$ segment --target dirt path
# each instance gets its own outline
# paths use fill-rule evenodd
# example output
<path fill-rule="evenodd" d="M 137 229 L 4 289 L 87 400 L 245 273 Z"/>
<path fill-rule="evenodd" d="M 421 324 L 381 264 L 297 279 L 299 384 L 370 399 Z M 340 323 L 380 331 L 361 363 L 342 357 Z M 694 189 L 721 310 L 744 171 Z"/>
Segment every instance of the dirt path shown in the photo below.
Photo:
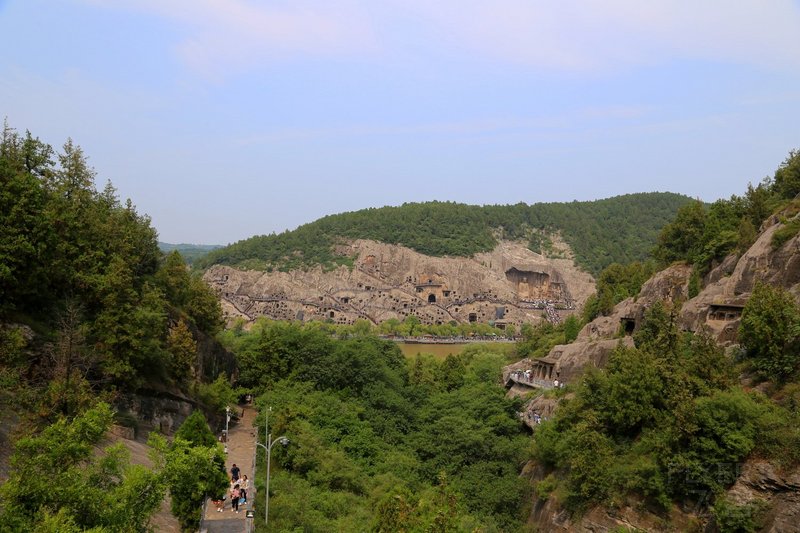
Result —
<path fill-rule="evenodd" d="M 254 483 L 255 431 L 253 425 L 256 415 L 256 410 L 250 406 L 245 406 L 237 423 L 229 428 L 228 449 L 226 460 L 226 467 L 229 473 L 234 463 L 240 468 L 240 476 L 246 475 L 251 481 L 251 488 L 248 492 L 248 503 L 240 507 L 240 513 L 236 513 L 232 510 L 229 498 L 226 498 L 224 510 L 219 513 L 209 499 L 206 503 L 206 511 L 202 531 L 209 533 L 242 533 L 246 531 L 246 511 L 252 508 L 255 495 Z"/>

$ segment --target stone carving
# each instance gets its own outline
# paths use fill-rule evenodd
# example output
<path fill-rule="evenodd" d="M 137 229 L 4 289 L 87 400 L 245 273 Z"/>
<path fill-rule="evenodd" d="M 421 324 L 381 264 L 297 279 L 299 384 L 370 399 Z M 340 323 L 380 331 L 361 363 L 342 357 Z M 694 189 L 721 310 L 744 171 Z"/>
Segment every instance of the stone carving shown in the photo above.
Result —
<path fill-rule="evenodd" d="M 590 275 L 577 269 L 570 258 L 548 259 L 529 250 L 522 244 L 503 241 L 495 250 L 468 258 L 435 257 L 425 256 L 407 248 L 365 240 L 357 240 L 347 245 L 338 245 L 337 253 L 355 258 L 353 268 L 341 267 L 328 272 L 319 267 L 309 271 L 271 272 L 242 271 L 229 267 L 217 265 L 206 271 L 204 278 L 218 293 L 227 319 L 243 318 L 248 322 L 262 316 L 280 320 L 327 320 L 340 324 L 351 324 L 361 318 L 375 324 L 394 318 L 402 321 L 409 316 L 416 316 L 424 324 L 463 323 L 470 322 L 491 323 L 498 327 L 539 321 L 545 312 L 553 320 L 580 307 L 594 290 L 594 280 Z"/>

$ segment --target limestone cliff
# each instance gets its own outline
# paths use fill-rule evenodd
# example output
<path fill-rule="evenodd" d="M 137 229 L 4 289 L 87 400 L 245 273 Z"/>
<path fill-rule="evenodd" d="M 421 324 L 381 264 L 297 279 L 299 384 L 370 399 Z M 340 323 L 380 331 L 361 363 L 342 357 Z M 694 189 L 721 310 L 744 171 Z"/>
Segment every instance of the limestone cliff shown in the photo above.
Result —
<path fill-rule="evenodd" d="M 521 361 L 506 368 L 505 378 L 512 372 L 530 370 L 533 378 L 530 383 L 515 381 L 509 394 L 522 395 L 536 388 L 549 388 L 556 377 L 564 381 L 576 380 L 588 367 L 602 367 L 617 343 L 630 344 L 632 334 L 639 328 L 646 309 L 660 299 L 678 308 L 679 325 L 686 331 L 710 333 L 721 346 L 736 346 L 741 313 L 757 282 L 784 287 L 800 301 L 800 236 L 795 236 L 776 250 L 771 246 L 772 235 L 783 226 L 775 216 L 765 222 L 755 243 L 742 256 L 729 256 L 704 277 L 702 290 L 694 298 L 687 297 L 692 268 L 686 265 L 675 264 L 653 276 L 642 288 L 638 296 L 619 303 L 608 316 L 600 317 L 584 327 L 573 344 L 556 347 L 544 358 Z M 650 531 L 679 531 L 696 527 L 705 522 L 689 510 L 673 509 L 666 520 L 636 506 L 625 504 L 615 509 L 595 508 L 578 517 L 572 517 L 555 501 L 534 499 L 529 522 L 539 531 L 581 531 L 604 532 L 621 527 Z M 751 458 L 743 464 L 737 481 L 728 491 L 729 498 L 739 505 L 761 500 L 768 504 L 767 523 L 763 531 L 800 531 L 800 468 L 783 473 L 773 465 L 757 458 Z M 526 407 L 526 412 L 549 417 L 557 407 L 557 401 L 551 396 L 536 396 Z M 546 473 L 531 463 L 524 472 L 533 482 L 541 481 Z M 533 417 L 525 415 L 524 420 L 531 425 Z"/>
<path fill-rule="evenodd" d="M 426 324 L 440 324 L 452 321 L 490 323 L 500 327 L 538 321 L 548 307 L 551 313 L 568 312 L 579 307 L 594 290 L 594 279 L 578 269 L 570 258 L 546 258 L 515 242 L 501 242 L 492 252 L 477 254 L 471 258 L 433 257 L 418 253 L 408 248 L 366 240 L 357 240 L 337 247 L 338 254 L 355 258 L 353 268 L 341 267 L 329 272 L 320 267 L 307 271 L 275 272 L 244 271 L 218 265 L 209 269 L 203 278 L 218 292 L 227 318 L 241 317 L 250 322 L 260 316 L 284 320 L 329 320 L 341 324 L 350 324 L 361 318 L 376 324 L 392 318 L 401 320 L 413 314 Z"/>

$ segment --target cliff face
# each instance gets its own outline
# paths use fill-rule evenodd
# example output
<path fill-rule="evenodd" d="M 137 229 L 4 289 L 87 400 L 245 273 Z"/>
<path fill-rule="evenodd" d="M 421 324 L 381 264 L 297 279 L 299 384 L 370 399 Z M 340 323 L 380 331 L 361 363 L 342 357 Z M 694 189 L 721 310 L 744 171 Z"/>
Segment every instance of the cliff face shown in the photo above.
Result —
<path fill-rule="evenodd" d="M 785 288 L 800 302 L 800 236 L 796 236 L 774 251 L 771 245 L 772 236 L 781 226 L 776 217 L 766 221 L 757 240 L 743 255 L 727 257 L 702 280 L 704 287 L 695 298 L 688 299 L 688 285 L 693 270 L 687 265 L 673 265 L 653 276 L 643 287 L 639 295 L 619 303 L 609 316 L 598 318 L 583 328 L 574 343 L 566 346 L 557 346 L 544 358 L 530 361 L 526 360 L 507 367 L 506 372 L 531 369 L 534 376 L 552 380 L 557 370 L 561 381 L 575 381 L 588 367 L 602 367 L 617 343 L 632 344 L 631 334 L 639 328 L 646 309 L 659 300 L 679 306 L 678 321 L 683 330 L 696 332 L 707 331 L 722 346 L 736 345 L 741 313 L 757 282 Z M 667 521 L 635 506 L 623 505 L 616 509 L 594 508 L 577 518 L 571 517 L 554 499 L 542 500 L 534 499 L 529 522 L 539 531 L 584 531 L 601 532 L 623 527 L 649 531 L 680 531 L 698 527 L 703 521 L 691 512 L 674 508 Z M 765 501 L 769 509 L 763 531 L 800 531 L 800 469 L 784 472 L 767 462 L 752 457 L 742 465 L 738 479 L 728 492 L 729 499 L 740 505 L 756 501 Z M 528 404 L 527 410 L 550 416 L 557 408 L 556 400 L 539 397 Z M 534 482 L 542 480 L 546 473 L 535 464 L 529 464 L 524 473 Z M 525 394 L 525 384 L 516 383 L 510 394 Z"/>
<path fill-rule="evenodd" d="M 434 257 L 426 256 L 404 247 L 363 240 L 358 240 L 338 248 L 338 254 L 355 258 L 353 268 L 342 267 L 326 272 L 320 267 L 309 271 L 271 272 L 242 271 L 223 266 L 214 266 L 206 272 L 205 279 L 219 294 L 227 319 L 241 317 L 250 322 L 260 316 L 284 320 L 329 320 L 341 324 L 351 324 L 360 318 L 376 324 L 393 318 L 401 320 L 413 314 L 426 324 L 442 324 L 450 321 L 492 323 L 500 327 L 538 321 L 546 308 L 568 311 L 580 307 L 594 290 L 594 280 L 590 275 L 577 269 L 571 259 L 550 259 L 534 253 L 518 243 L 502 242 L 491 253 L 477 254 L 471 258 Z"/>

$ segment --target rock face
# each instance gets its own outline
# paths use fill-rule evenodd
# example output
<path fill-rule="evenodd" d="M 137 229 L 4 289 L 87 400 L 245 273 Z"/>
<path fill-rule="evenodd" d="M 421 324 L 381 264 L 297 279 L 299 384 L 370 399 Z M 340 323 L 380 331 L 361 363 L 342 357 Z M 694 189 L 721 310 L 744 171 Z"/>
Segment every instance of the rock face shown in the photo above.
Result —
<path fill-rule="evenodd" d="M 685 265 L 674 265 L 658 273 L 644 284 L 638 296 L 619 303 L 609 316 L 600 317 L 585 326 L 573 344 L 555 347 L 545 358 L 521 361 L 506 368 L 506 372 L 531 370 L 533 378 L 543 378 L 540 383 L 550 383 L 554 375 L 565 381 L 574 381 L 589 367 L 604 367 L 611 351 L 621 342 L 632 346 L 631 334 L 639 328 L 647 308 L 660 300 L 679 307 L 678 320 L 684 331 L 707 331 L 722 346 L 735 345 L 742 311 L 757 282 L 782 287 L 791 292 L 800 303 L 800 236 L 796 236 L 774 251 L 771 245 L 772 236 L 781 226 L 776 217 L 765 222 L 758 240 L 742 256 L 729 256 L 707 274 L 699 294 L 689 300 L 688 288 L 693 269 Z M 553 498 L 534 501 L 529 522 L 538 531 L 581 531 L 604 532 L 622 527 L 648 531 L 672 531 L 699 530 L 705 521 L 692 514 L 673 508 L 667 521 L 634 506 L 623 505 L 613 510 L 596 507 L 577 517 L 571 517 Z M 764 532 L 800 532 L 800 469 L 782 473 L 771 463 L 751 458 L 743 464 L 739 478 L 727 493 L 739 505 L 760 500 L 766 502 L 768 510 Z M 554 400 L 537 396 L 527 404 L 524 418 L 530 412 L 551 414 L 558 407 Z M 527 466 L 525 472 L 534 483 L 543 479 L 547 473 L 533 463 Z M 511 395 L 523 395 L 540 386 L 515 382 Z"/>
<path fill-rule="evenodd" d="M 357 240 L 336 250 L 343 256 L 355 257 L 354 268 L 341 267 L 328 272 L 319 267 L 310 271 L 272 272 L 242 271 L 223 266 L 214 266 L 206 272 L 204 279 L 216 290 L 228 318 L 242 317 L 249 322 L 260 316 L 284 320 L 329 320 L 341 324 L 350 324 L 361 318 L 376 324 L 393 318 L 401 320 L 414 314 L 424 324 L 442 324 L 450 321 L 492 323 L 501 328 L 509 324 L 519 325 L 540 320 L 544 310 L 567 312 L 581 306 L 594 290 L 594 280 L 590 275 L 577 269 L 571 259 L 548 259 L 529 250 L 519 243 L 503 242 L 490 253 L 477 254 L 471 258 L 429 257 L 407 248 L 365 240 Z"/>
<path fill-rule="evenodd" d="M 681 324 L 684 329 L 691 331 L 707 330 L 723 345 L 735 344 L 742 311 L 756 283 L 760 282 L 785 288 L 794 294 L 796 298 L 800 296 L 800 238 L 795 237 L 776 250 L 772 250 L 771 241 L 773 235 L 781 226 L 776 219 L 771 219 L 766 222 L 758 240 L 737 260 L 735 256 L 728 257 L 706 277 L 707 284 L 697 296 L 684 304 L 681 310 Z"/>
<path fill-rule="evenodd" d="M 758 460 L 753 460 L 745 463 L 742 467 L 741 474 L 735 484 L 728 490 L 728 496 L 737 506 L 759 501 L 767 503 L 769 509 L 766 521 L 769 525 L 763 530 L 770 533 L 787 532 L 795 532 L 800 530 L 800 469 L 796 468 L 790 472 L 780 473 L 775 466 L 767 462 Z"/>

